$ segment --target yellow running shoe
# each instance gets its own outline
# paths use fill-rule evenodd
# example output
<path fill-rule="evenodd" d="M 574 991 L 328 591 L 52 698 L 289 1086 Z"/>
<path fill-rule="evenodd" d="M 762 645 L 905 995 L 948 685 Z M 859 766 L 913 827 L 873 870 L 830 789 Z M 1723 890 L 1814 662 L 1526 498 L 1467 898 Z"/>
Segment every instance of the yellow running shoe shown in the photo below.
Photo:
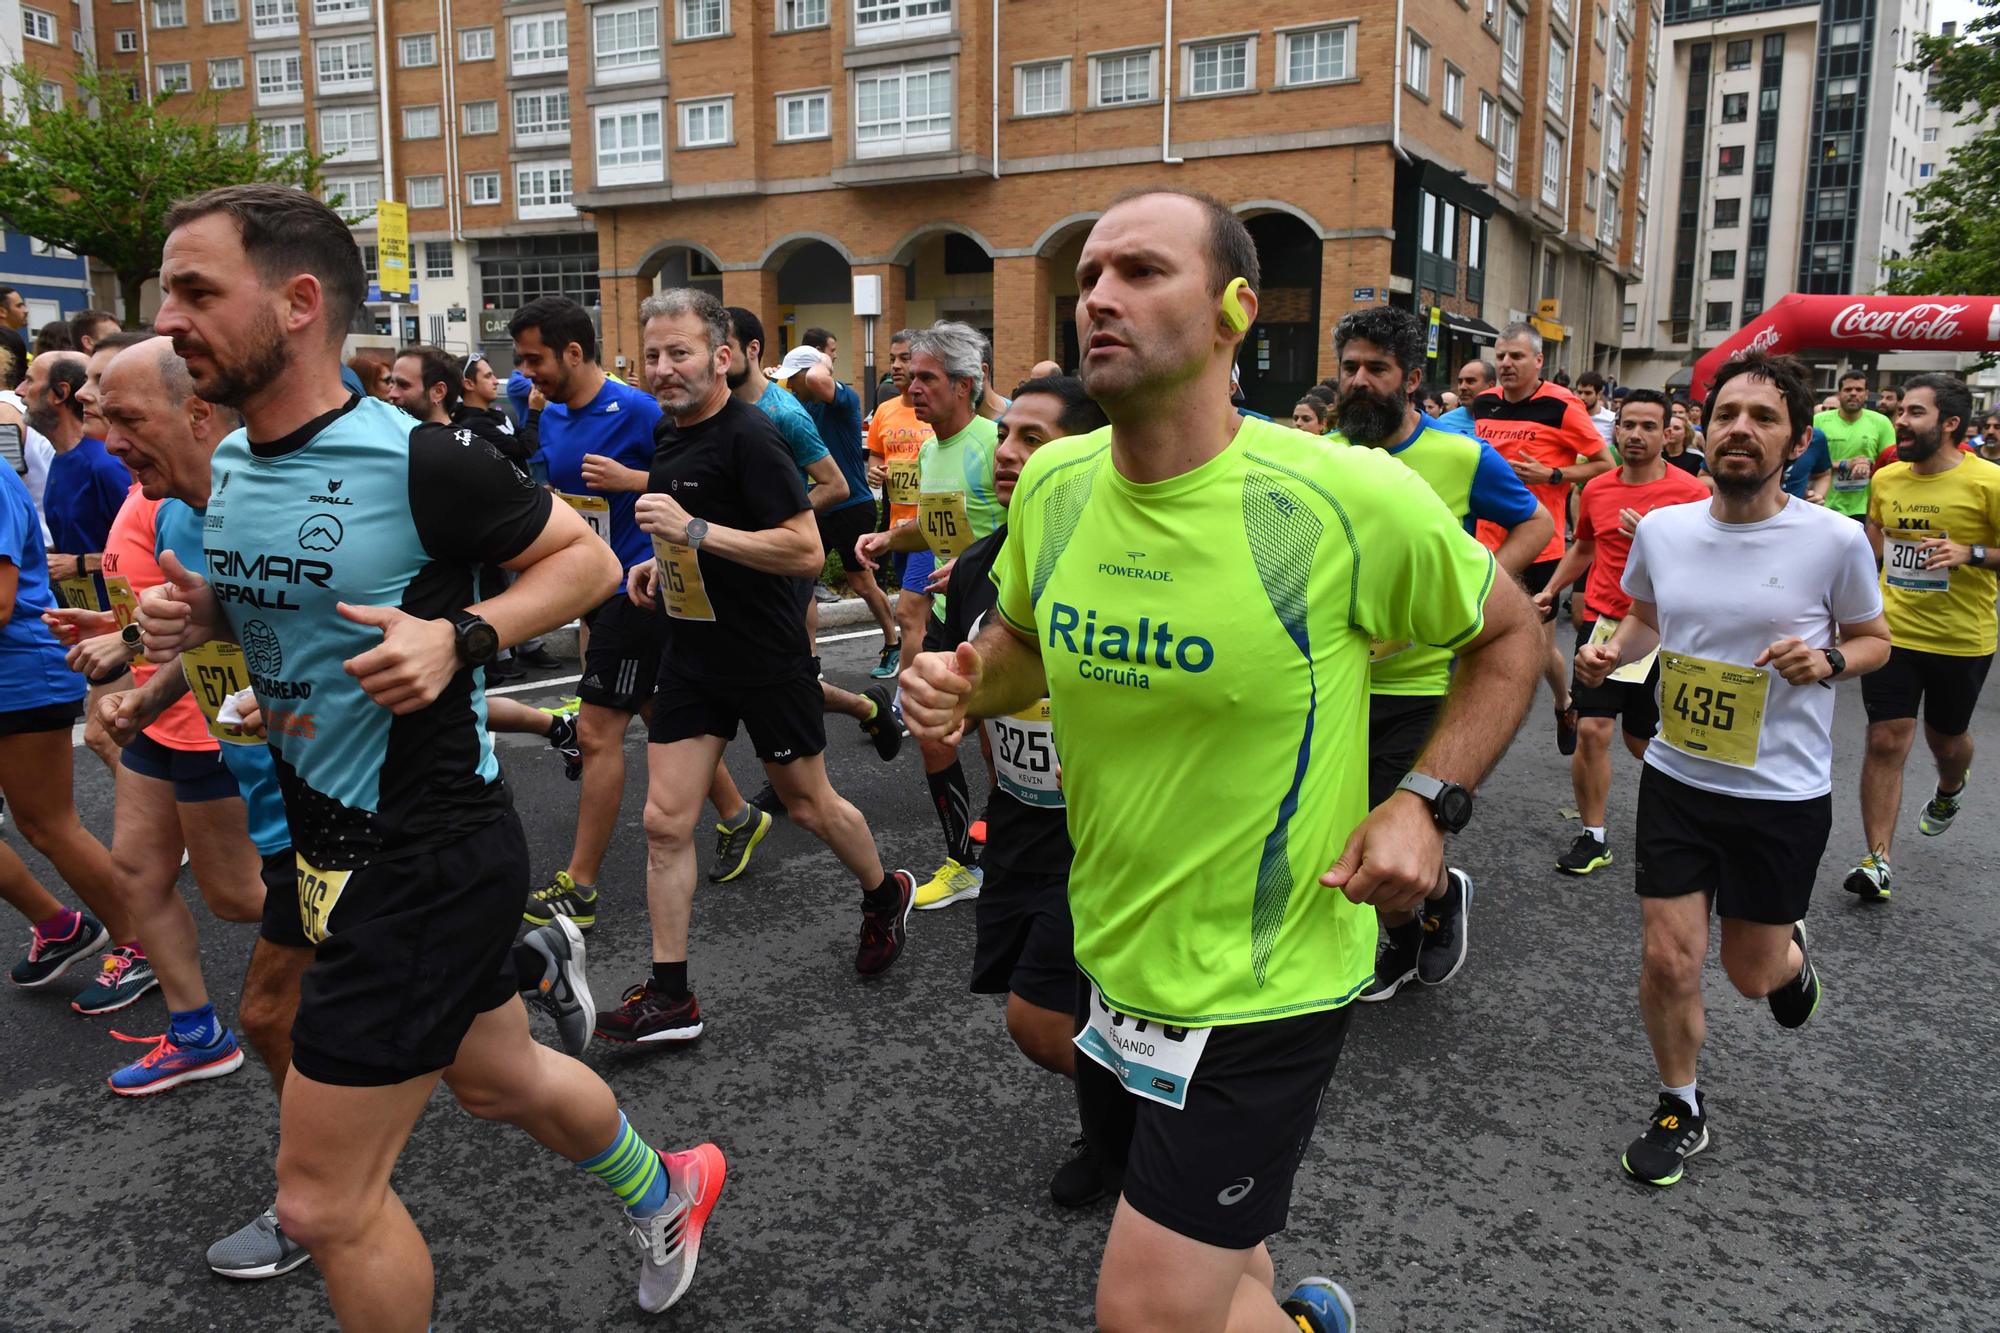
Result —
<path fill-rule="evenodd" d="M 917 910 L 931 910 L 941 908 L 962 900 L 976 899 L 980 894 L 983 884 L 983 868 L 978 866 L 966 866 L 948 857 L 932 878 L 917 890 L 914 904 Z"/>

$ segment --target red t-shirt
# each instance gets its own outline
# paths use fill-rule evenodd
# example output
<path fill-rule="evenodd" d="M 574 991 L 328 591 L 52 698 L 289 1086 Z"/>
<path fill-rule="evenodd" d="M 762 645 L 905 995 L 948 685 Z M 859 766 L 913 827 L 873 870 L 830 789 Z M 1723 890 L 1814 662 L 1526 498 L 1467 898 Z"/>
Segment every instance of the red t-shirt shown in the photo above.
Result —
<path fill-rule="evenodd" d="M 1891 445 L 1879 452 L 1872 465 L 1871 472 L 1877 472 L 1891 464 L 1901 461 L 1897 445 Z M 1969 440 L 1960 442 L 1957 446 L 1961 452 L 1970 453 L 1976 452 Z"/>
<path fill-rule="evenodd" d="M 1605 442 L 1580 400 L 1567 389 L 1543 380 L 1529 397 L 1517 403 L 1508 401 L 1498 388 L 1477 395 L 1471 407 L 1477 434 L 1510 462 L 1522 459 L 1553 468 L 1573 468 L 1580 459 L 1593 460 L 1605 454 Z M 1536 558 L 1537 562 L 1560 559 L 1566 549 L 1563 537 L 1570 483 L 1552 485 L 1528 483 L 1528 488 L 1549 513 L 1556 528 L 1548 544 Z M 1487 543 L 1497 550 L 1497 542 Z"/>
<path fill-rule="evenodd" d="M 1583 624 L 1602 616 L 1621 619 L 1629 612 L 1632 600 L 1621 587 L 1632 544 L 1620 523 L 1620 512 L 1629 508 L 1646 514 L 1667 506 L 1710 500 L 1710 492 L 1698 479 L 1683 470 L 1669 466 L 1660 480 L 1634 485 L 1623 481 L 1623 468 L 1591 478 L 1581 489 L 1575 538 L 1578 542 L 1595 541 L 1596 548 L 1585 586 Z"/>
<path fill-rule="evenodd" d="M 130 490 L 107 535 L 103 556 L 104 575 L 127 580 L 135 597 L 164 581 L 156 554 L 156 513 L 162 501 L 147 499 L 136 483 Z M 214 751 L 219 748 L 191 694 L 182 695 L 144 733 L 160 745 L 176 751 Z M 136 682 L 143 686 L 158 667 L 142 661 L 132 667 Z"/>

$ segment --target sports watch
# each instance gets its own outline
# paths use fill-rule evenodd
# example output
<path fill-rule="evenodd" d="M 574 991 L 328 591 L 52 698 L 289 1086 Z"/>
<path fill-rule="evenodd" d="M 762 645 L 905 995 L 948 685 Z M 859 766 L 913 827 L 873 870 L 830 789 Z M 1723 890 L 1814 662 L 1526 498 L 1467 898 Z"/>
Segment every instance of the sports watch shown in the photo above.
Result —
<path fill-rule="evenodd" d="M 708 535 L 710 526 L 706 520 L 695 517 L 689 519 L 686 526 L 686 545 L 691 549 L 698 550 L 701 543 Z"/>
<path fill-rule="evenodd" d="M 466 666 L 481 667 L 488 665 L 497 657 L 500 647 L 497 631 L 481 617 L 467 610 L 460 610 L 450 617 L 456 637 L 456 650 L 460 662 Z"/>
<path fill-rule="evenodd" d="M 1976 567 L 1983 567 L 1987 559 L 1987 548 L 1983 545 L 1975 544 L 1970 547 L 1969 563 Z"/>
<path fill-rule="evenodd" d="M 1439 828 L 1448 833 L 1458 833 L 1468 824 L 1472 814 L 1473 800 L 1471 794 L 1459 785 L 1412 771 L 1398 783 L 1397 790 L 1408 791 L 1420 797 L 1431 807 L 1432 817 Z"/>
<path fill-rule="evenodd" d="M 1831 669 L 1830 675 L 1819 682 L 1823 687 L 1832 688 L 1832 680 L 1841 675 L 1846 669 L 1845 657 L 1837 647 L 1825 647 L 1820 650 L 1826 659 Z"/>

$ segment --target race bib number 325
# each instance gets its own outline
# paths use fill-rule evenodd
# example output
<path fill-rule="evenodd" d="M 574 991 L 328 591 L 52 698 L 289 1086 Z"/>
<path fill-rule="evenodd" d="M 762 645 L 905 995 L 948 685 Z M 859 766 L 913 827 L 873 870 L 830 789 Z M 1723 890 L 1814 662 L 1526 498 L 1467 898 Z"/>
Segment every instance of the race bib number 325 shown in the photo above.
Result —
<path fill-rule="evenodd" d="M 1049 700 L 1045 699 L 1017 713 L 989 720 L 994 733 L 996 770 L 1000 788 L 1024 804 L 1046 809 L 1062 809 L 1065 803 L 1059 783 Z"/>

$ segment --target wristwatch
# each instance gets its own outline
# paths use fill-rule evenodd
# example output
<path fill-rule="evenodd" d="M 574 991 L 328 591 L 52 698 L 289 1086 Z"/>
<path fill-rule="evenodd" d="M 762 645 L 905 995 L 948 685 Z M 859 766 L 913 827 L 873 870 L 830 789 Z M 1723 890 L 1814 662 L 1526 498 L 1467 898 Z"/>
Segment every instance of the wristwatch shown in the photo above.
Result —
<path fill-rule="evenodd" d="M 1563 473 L 1561 468 L 1552 467 L 1551 472 L 1550 485 L 1558 485 L 1563 484 Z"/>
<path fill-rule="evenodd" d="M 689 518 L 686 527 L 686 545 L 691 549 L 698 550 L 701 543 L 708 535 L 710 526 L 706 520 L 699 518 Z"/>
<path fill-rule="evenodd" d="M 1976 567 L 1983 567 L 1987 559 L 1987 548 L 1983 545 L 1975 544 L 1970 547 L 1969 563 Z"/>
<path fill-rule="evenodd" d="M 476 614 L 462 609 L 450 617 L 456 637 L 457 656 L 463 665 L 474 667 L 482 667 L 490 664 L 497 657 L 500 647 L 497 631 L 486 621 Z"/>
<path fill-rule="evenodd" d="M 1819 682 L 1825 688 L 1833 689 L 1833 679 L 1841 675 L 1846 670 L 1846 661 L 1839 649 L 1834 647 L 1825 647 L 1820 650 L 1831 668 L 1831 674 Z"/>
<path fill-rule="evenodd" d="M 136 649 L 141 646 L 142 631 L 135 621 L 122 627 L 120 631 L 121 640 L 127 647 Z"/>
<path fill-rule="evenodd" d="M 1468 824 L 1472 814 L 1473 802 L 1472 795 L 1459 785 L 1412 771 L 1399 782 L 1397 790 L 1411 792 L 1430 804 L 1433 819 L 1439 828 L 1448 833 L 1458 833 Z"/>

